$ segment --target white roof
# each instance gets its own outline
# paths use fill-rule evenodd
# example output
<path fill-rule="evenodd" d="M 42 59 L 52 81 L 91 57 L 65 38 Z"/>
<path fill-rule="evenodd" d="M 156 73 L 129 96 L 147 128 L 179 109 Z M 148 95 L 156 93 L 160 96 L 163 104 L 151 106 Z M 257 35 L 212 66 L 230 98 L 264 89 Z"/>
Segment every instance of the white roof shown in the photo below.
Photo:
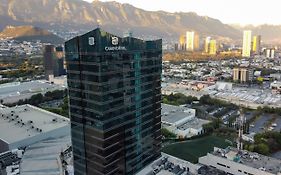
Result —
<path fill-rule="evenodd" d="M 69 119 L 64 117 L 44 110 L 30 105 L 24 105 L 8 108 L 0 108 L 0 139 L 10 144 L 38 135 L 69 125 Z"/>

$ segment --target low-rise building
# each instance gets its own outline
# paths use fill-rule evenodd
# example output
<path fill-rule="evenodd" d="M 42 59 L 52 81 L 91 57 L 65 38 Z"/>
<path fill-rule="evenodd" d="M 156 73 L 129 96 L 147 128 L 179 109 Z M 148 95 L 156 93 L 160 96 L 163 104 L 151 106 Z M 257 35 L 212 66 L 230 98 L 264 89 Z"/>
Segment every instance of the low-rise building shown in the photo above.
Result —
<path fill-rule="evenodd" d="M 24 105 L 8 108 L 0 108 L 0 153 L 3 152 L 19 148 L 23 148 L 46 139 L 57 138 L 64 136 L 69 135 L 70 129 L 69 119 L 64 117 L 44 110 L 30 105 Z"/>
<path fill-rule="evenodd" d="M 199 158 L 199 163 L 205 165 L 213 167 L 220 170 L 224 171 L 229 174 L 234 175 L 281 175 L 281 160 L 261 155 L 260 154 L 237 149 L 232 147 L 229 147 L 225 149 L 221 149 L 215 147 L 213 152 L 206 155 L 206 156 Z"/>
<path fill-rule="evenodd" d="M 191 109 L 183 106 L 176 106 L 164 104 L 162 104 L 162 111 L 161 109 L 162 117 L 161 121 L 162 123 L 162 127 L 167 129 L 171 132 L 177 135 L 178 137 L 183 138 L 188 138 L 194 136 L 199 135 L 204 133 L 203 126 L 205 124 L 209 123 L 210 121 L 197 118 L 195 115 L 196 115 L 196 111 L 195 109 Z"/>
<path fill-rule="evenodd" d="M 47 92 L 57 90 L 64 90 L 66 87 L 63 85 L 58 85 L 47 82 L 49 81 L 43 80 L 35 80 L 37 81 L 21 82 L 15 82 L 3 84 L 0 85 L 0 100 L 2 100 L 3 104 L 17 103 L 20 99 L 21 100 L 29 99 L 31 96 L 39 93 L 44 94 Z"/>
<path fill-rule="evenodd" d="M 281 94 L 281 82 L 275 81 L 270 84 L 270 88 L 274 94 L 275 93 Z"/>

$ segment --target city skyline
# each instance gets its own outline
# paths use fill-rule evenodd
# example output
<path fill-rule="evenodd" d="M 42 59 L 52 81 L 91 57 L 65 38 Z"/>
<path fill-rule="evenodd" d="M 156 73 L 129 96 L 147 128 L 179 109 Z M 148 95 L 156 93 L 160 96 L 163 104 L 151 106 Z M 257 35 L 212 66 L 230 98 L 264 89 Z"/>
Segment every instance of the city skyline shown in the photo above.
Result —
<path fill-rule="evenodd" d="M 201 16 L 206 16 L 218 19 L 224 23 L 231 24 L 250 25 L 248 24 L 257 25 L 266 24 L 281 25 L 280 15 L 278 5 L 271 5 L 269 9 L 264 8 L 264 3 L 254 3 L 251 1 L 244 1 L 240 0 L 236 1 L 230 5 L 225 5 L 225 1 L 221 0 L 208 1 L 200 0 L 195 1 L 193 0 L 177 0 L 177 2 L 170 0 L 164 2 L 159 0 L 155 0 L 151 1 L 145 0 L 139 1 L 141 0 L 116 0 L 117 2 L 124 3 L 128 3 L 142 9 L 151 11 L 155 11 L 162 10 L 170 12 L 194 12 Z M 276 4 L 276 1 L 272 0 L 268 0 L 265 4 Z M 104 2 L 112 1 L 113 0 L 100 0 Z M 94 0 L 86 0 L 85 1 L 91 2 Z M 256 13 L 260 11 L 264 13 Z"/>

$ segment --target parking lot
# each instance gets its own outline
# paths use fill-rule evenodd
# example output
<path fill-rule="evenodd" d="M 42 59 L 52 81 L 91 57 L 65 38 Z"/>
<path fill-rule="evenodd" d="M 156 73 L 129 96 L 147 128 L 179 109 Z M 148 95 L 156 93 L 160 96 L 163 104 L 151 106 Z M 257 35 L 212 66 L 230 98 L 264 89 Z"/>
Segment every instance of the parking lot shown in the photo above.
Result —
<path fill-rule="evenodd" d="M 255 121 L 250 125 L 250 133 L 254 132 L 255 133 L 261 133 L 265 131 L 265 126 L 269 120 L 271 120 L 273 117 L 271 115 L 265 114 L 261 116 Z"/>
<path fill-rule="evenodd" d="M 274 131 L 276 131 L 280 132 L 281 130 L 281 116 L 279 116 L 279 119 L 278 117 L 274 123 L 278 124 L 276 125 L 278 126 L 274 127 Z"/>

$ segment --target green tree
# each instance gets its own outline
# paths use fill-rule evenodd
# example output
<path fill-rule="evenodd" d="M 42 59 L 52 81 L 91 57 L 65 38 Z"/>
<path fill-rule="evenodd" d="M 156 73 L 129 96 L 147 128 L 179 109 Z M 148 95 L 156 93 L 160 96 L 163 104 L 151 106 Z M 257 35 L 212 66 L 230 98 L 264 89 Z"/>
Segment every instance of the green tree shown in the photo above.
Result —
<path fill-rule="evenodd" d="M 176 134 L 175 134 L 171 132 L 167 129 L 165 128 L 161 128 L 161 131 L 162 135 L 166 138 L 176 138 Z"/>
<path fill-rule="evenodd" d="M 269 149 L 268 145 L 264 144 L 265 143 L 261 143 L 259 144 L 254 147 L 254 151 L 261 154 L 266 155 L 270 154 L 269 153 Z"/>

